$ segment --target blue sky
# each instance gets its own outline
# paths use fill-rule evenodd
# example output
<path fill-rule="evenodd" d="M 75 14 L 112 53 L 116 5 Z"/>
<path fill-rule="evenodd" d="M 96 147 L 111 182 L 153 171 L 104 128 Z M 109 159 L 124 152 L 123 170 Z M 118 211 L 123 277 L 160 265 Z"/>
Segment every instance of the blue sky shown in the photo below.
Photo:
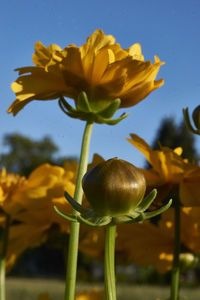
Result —
<path fill-rule="evenodd" d="M 2 1 L 1 8 L 0 28 L 1 38 L 1 66 L 0 119 L 1 123 L 0 140 L 1 152 L 7 150 L 2 144 L 4 134 L 17 132 L 36 139 L 40 139 L 46 135 L 50 136 L 60 148 L 60 154 L 79 156 L 82 132 L 84 127 L 84 122 L 68 118 L 60 110 L 56 101 L 43 102 L 39 101 L 34 101 L 29 104 L 15 117 L 5 112 L 15 98 L 9 84 L 17 78 L 17 73 L 13 71 L 16 67 L 28 66 L 32 65 L 32 54 L 34 50 L 34 42 L 40 41 L 47 46 L 53 42 L 64 48 L 73 43 L 79 46 L 85 42 L 87 37 L 97 28 L 102 29 L 105 34 L 112 34 L 124 49 L 137 42 L 141 43 L 144 56 L 146 60 L 154 61 L 154 55 L 158 55 L 161 60 L 167 62 L 161 68 L 157 78 L 165 78 L 165 85 L 154 92 L 144 100 L 132 108 L 120 110 L 117 114 L 130 111 L 129 117 L 116 126 L 100 125 L 95 125 L 91 141 L 90 161 L 94 153 L 98 153 L 106 159 L 117 156 L 139 166 L 143 166 L 143 156 L 130 144 L 126 140 L 130 133 L 136 133 L 151 144 L 159 127 L 160 122 L 164 117 L 173 116 L 178 123 L 182 119 L 182 107 L 189 107 L 191 112 L 200 102 L 200 0 L 194 0 L 142 0 L 138 1 L 130 0 L 103 0 L 99 1 L 91 0 L 75 0 L 71 1 L 63 0 L 36 0 L 32 1 L 18 0 Z M 197 148 L 200 145 L 197 138 Z"/>

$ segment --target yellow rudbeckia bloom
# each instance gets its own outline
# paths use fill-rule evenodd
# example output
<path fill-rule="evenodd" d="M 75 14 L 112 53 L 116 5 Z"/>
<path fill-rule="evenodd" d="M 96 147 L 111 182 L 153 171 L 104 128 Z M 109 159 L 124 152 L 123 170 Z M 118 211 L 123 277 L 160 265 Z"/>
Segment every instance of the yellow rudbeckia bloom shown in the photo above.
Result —
<path fill-rule="evenodd" d="M 144 61 L 140 44 L 134 44 L 128 49 L 122 49 L 119 44 L 115 43 L 115 38 L 111 35 L 105 35 L 101 30 L 97 30 L 88 38 L 86 43 L 79 47 L 73 45 L 69 45 L 63 50 L 57 45 L 53 44 L 46 48 L 40 41 L 35 44 L 35 52 L 33 55 L 33 62 L 35 66 L 20 68 L 16 69 L 20 75 L 16 81 L 12 83 L 12 89 L 16 95 L 16 101 L 9 107 L 8 112 L 15 115 L 28 103 L 33 100 L 50 100 L 62 96 L 74 99 L 76 101 L 79 94 L 83 91 L 87 94 L 90 104 L 93 109 L 99 107 L 99 102 L 104 103 L 110 103 L 118 97 L 121 101 L 120 107 L 129 107 L 136 104 L 147 96 L 152 91 L 163 85 L 164 80 L 155 80 L 160 67 L 163 64 L 156 55 L 154 64 L 149 61 Z"/>
<path fill-rule="evenodd" d="M 126 139 L 137 148 L 145 157 L 149 163 L 152 167 L 151 169 L 147 170 L 142 169 L 142 173 L 143 172 L 147 181 L 147 183 L 150 188 L 155 187 L 159 189 L 158 198 L 159 194 L 164 197 L 168 195 L 171 190 L 175 188 L 178 188 L 180 198 L 181 202 L 184 206 L 200 206 L 200 191 L 199 187 L 200 183 L 200 167 L 196 164 L 185 159 L 181 157 L 182 152 L 182 148 L 180 147 L 173 149 L 168 148 L 170 147 L 160 147 L 160 150 L 153 150 L 145 141 L 135 134 L 131 134 L 131 138 Z"/>

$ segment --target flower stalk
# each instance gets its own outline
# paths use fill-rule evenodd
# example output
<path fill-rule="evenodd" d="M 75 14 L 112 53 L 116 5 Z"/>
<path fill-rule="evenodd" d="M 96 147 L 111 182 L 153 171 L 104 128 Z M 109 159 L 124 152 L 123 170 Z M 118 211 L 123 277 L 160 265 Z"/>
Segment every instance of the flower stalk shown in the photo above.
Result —
<path fill-rule="evenodd" d="M 77 269 L 78 246 L 79 241 L 79 237 L 80 223 L 76 222 L 71 222 L 70 227 L 70 233 L 69 244 L 68 255 L 66 275 L 66 282 L 64 300 L 74 300 L 75 296 L 76 277 Z M 90 142 L 93 125 L 93 123 L 87 122 L 85 128 L 83 136 L 78 172 L 74 197 L 79 204 L 81 204 L 82 200 L 83 193 L 81 185 L 83 175 L 84 175 L 87 169 Z M 73 209 L 71 214 L 76 217 L 79 213 Z"/>
<path fill-rule="evenodd" d="M 105 290 L 106 300 L 116 300 L 115 273 L 115 242 L 116 228 L 117 224 L 126 224 L 140 222 L 153 217 L 163 212 L 169 208 L 172 202 L 172 199 L 164 206 L 156 210 L 148 212 L 147 210 L 155 198 L 157 193 L 155 189 L 148 195 L 144 198 L 146 187 L 144 176 L 136 167 L 125 161 L 119 159 L 115 157 L 99 164 L 90 169 L 84 176 L 82 180 L 82 185 L 85 196 L 92 208 L 87 208 L 83 206 L 74 199 L 65 191 L 65 197 L 73 208 L 77 213 L 72 215 L 66 214 L 61 211 L 56 207 L 55 208 L 58 214 L 75 225 L 79 222 L 92 227 L 97 227 L 106 226 L 105 251 Z M 71 257 L 69 253 L 69 261 Z M 66 285 L 70 288 L 72 286 Z M 64 298 L 67 300 L 70 298 Z"/>
<path fill-rule="evenodd" d="M 115 275 L 115 243 L 116 229 L 116 225 L 115 225 L 110 224 L 106 226 L 106 230 L 105 249 L 105 271 L 104 269 L 105 277 L 105 299 L 108 300 L 116 300 L 116 294 Z"/>
<path fill-rule="evenodd" d="M 178 300 L 179 298 L 179 286 L 180 266 L 179 258 L 180 254 L 180 203 L 178 199 L 177 198 L 175 202 L 174 200 L 174 225 L 175 223 L 174 230 L 174 244 L 173 263 L 172 271 L 171 284 L 171 295 L 170 300 Z"/>
<path fill-rule="evenodd" d="M 8 215 L 6 216 L 5 227 L 2 232 L 2 236 L 1 239 L 2 243 L 2 247 L 0 255 L 0 300 L 5 300 L 6 298 L 5 280 L 6 274 L 6 255 L 8 242 L 9 228 L 10 222 L 10 218 Z"/>

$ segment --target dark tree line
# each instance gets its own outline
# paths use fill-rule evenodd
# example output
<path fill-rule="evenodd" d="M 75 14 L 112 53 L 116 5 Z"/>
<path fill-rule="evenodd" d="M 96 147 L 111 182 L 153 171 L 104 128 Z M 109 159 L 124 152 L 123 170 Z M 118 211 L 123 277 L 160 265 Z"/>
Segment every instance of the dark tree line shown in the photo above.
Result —
<path fill-rule="evenodd" d="M 3 140 L 3 144 L 7 149 L 6 153 L 0 154 L 0 169 L 5 166 L 8 172 L 18 173 L 21 175 L 28 176 L 31 172 L 35 168 L 44 163 L 49 163 L 54 165 L 58 165 L 62 166 L 65 160 L 75 160 L 76 158 L 72 156 L 70 157 L 62 157 L 58 156 L 59 150 L 58 146 L 54 143 L 50 137 L 46 136 L 39 140 L 32 140 L 31 138 L 23 136 L 19 134 L 6 134 Z"/>

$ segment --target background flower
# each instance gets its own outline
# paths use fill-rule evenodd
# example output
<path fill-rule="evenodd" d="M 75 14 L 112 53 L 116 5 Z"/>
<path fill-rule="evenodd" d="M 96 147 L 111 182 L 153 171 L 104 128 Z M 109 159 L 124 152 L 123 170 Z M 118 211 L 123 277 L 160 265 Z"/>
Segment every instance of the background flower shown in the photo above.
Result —
<path fill-rule="evenodd" d="M 174 209 L 170 208 L 161 215 L 161 219 L 155 224 L 149 222 L 145 222 L 140 224 L 120 225 L 118 226 L 116 243 L 116 250 L 119 257 L 123 261 L 132 262 L 140 266 L 154 265 L 159 273 L 164 273 L 171 270 L 173 261 L 174 229 Z M 200 250 L 200 208 L 184 207 L 181 210 L 181 253 L 189 252 L 190 253 L 198 254 Z"/>
<path fill-rule="evenodd" d="M 75 185 L 77 166 L 77 162 L 66 162 L 64 168 L 47 164 L 43 164 L 34 170 L 27 179 L 13 174 L 7 174 L 4 169 L 0 174 L 0 179 L 1 205 L 0 226 L 4 227 L 5 225 L 6 215 L 10 216 L 10 223 L 7 256 L 7 270 L 10 270 L 18 258 L 27 248 L 36 247 L 45 242 L 50 237 L 52 230 L 57 232 L 57 236 L 61 232 L 68 233 L 70 232 L 69 223 L 58 215 L 54 209 L 54 205 L 58 206 L 62 204 L 63 211 L 67 213 L 71 213 L 71 208 L 64 196 L 64 190 L 67 190 L 70 195 L 73 196 Z"/>
<path fill-rule="evenodd" d="M 131 138 L 126 139 L 137 148 L 145 157 L 151 166 L 149 170 L 141 169 L 145 176 L 149 189 L 156 187 L 158 190 L 158 199 L 163 200 L 168 196 L 171 191 L 176 196 L 176 189 L 178 189 L 178 195 L 182 204 L 185 206 L 200 206 L 200 194 L 199 190 L 200 178 L 200 168 L 197 164 L 181 157 L 182 152 L 182 148 L 180 147 L 173 149 L 166 147 L 160 146 L 160 150 L 153 150 L 145 141 L 135 134 L 131 134 Z"/>

